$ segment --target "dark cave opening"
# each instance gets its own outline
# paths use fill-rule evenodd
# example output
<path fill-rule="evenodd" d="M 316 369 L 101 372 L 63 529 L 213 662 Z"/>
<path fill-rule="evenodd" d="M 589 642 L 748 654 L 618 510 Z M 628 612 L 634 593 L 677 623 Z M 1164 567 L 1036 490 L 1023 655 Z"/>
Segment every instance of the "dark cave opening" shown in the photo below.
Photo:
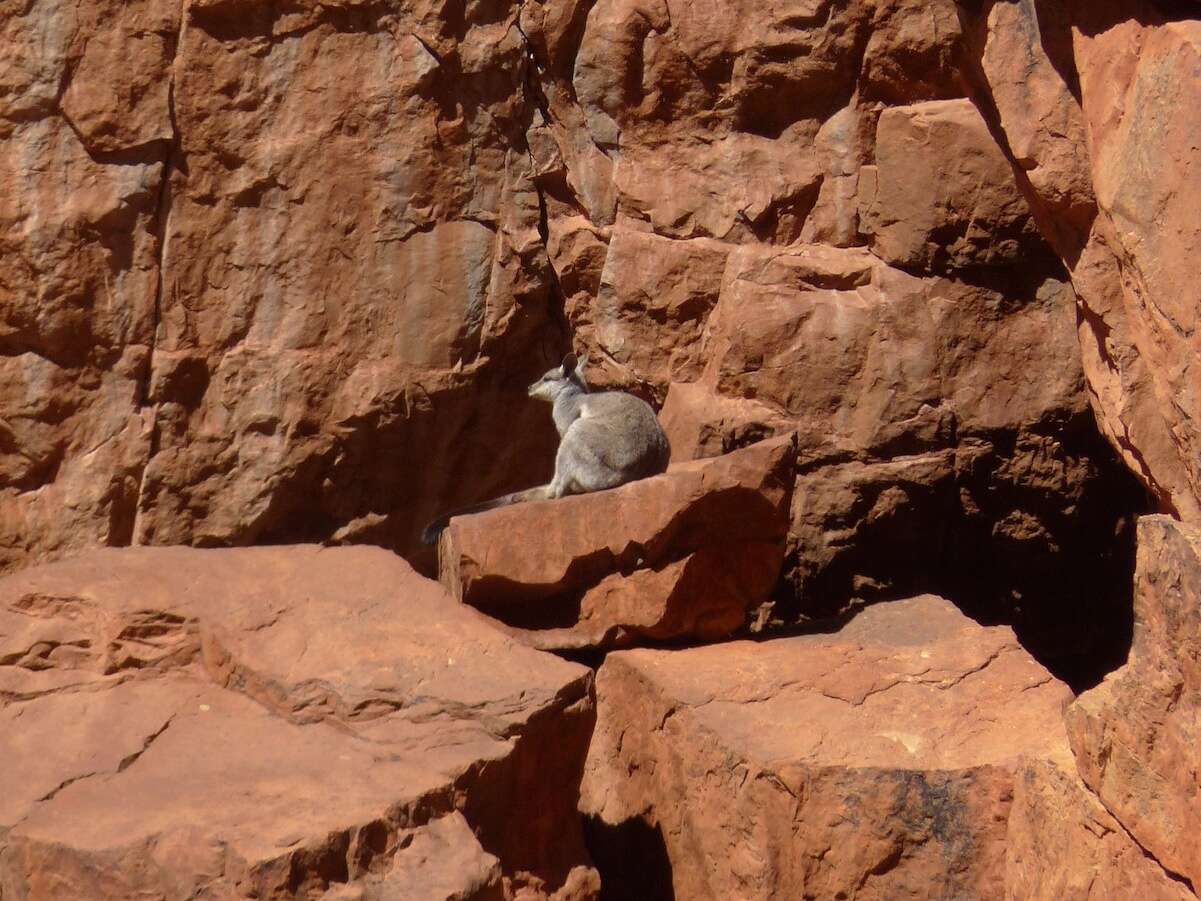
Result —
<path fill-rule="evenodd" d="M 855 510 L 837 511 L 821 522 L 822 540 L 793 546 L 763 637 L 813 629 L 858 606 L 930 592 L 944 596 L 983 625 L 1011 625 L 1021 643 L 1047 669 L 1077 692 L 1090 688 L 1127 659 L 1132 636 L 1135 521 L 1155 508 L 1149 495 L 1119 459 L 1089 414 L 1026 432 L 988 435 L 986 450 L 931 480 L 908 480 L 893 473 L 856 485 L 860 503 Z"/>

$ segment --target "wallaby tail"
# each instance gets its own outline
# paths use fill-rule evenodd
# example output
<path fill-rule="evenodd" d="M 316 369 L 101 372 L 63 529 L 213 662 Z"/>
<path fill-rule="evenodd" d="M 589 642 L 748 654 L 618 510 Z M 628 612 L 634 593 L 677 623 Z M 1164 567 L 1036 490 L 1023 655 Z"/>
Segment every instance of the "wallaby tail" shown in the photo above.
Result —
<path fill-rule="evenodd" d="M 432 521 L 423 531 L 421 538 L 424 545 L 432 545 L 436 543 L 440 534 L 447 526 L 452 517 L 480 512 L 526 501 L 548 498 L 550 485 L 548 484 L 504 495 L 491 500 L 456 509 L 445 514 Z"/>

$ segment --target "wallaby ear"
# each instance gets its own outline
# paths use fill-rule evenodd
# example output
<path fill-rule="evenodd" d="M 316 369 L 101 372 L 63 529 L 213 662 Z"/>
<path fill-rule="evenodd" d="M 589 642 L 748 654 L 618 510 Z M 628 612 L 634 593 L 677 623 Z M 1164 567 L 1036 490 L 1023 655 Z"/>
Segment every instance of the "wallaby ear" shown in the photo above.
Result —
<path fill-rule="evenodd" d="M 563 358 L 562 367 L 565 375 L 572 373 L 575 369 L 577 365 L 577 360 L 575 354 L 570 352 Z"/>
<path fill-rule="evenodd" d="M 575 374 L 581 379 L 583 379 L 583 372 L 588 363 L 588 355 L 586 352 L 578 361 L 575 367 Z"/>

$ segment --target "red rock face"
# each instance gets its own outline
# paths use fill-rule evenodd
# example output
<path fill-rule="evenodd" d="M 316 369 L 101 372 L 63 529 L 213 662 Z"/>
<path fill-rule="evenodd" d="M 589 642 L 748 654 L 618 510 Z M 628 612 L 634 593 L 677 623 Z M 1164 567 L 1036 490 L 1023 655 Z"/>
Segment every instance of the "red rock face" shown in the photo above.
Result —
<path fill-rule="evenodd" d="M 1201 531 L 1161 516 L 1140 519 L 1134 639 L 1129 662 L 1094 689 L 1081 695 L 1068 714 L 1069 729 L 1084 781 L 1133 836 L 1161 865 L 1197 886 L 1201 884 L 1201 783 L 1195 762 L 1201 726 Z"/>
<path fill-rule="evenodd" d="M 1095 34 L 1081 34 L 1077 42 L 1083 101 L 1100 215 L 1091 241 L 1102 246 L 1093 255 L 1113 259 L 1119 274 L 1118 289 L 1099 296 L 1083 337 L 1097 349 L 1089 367 L 1095 371 L 1107 432 L 1129 445 L 1125 455 L 1152 488 L 1164 509 L 1192 522 L 1201 517 L 1201 443 L 1198 436 L 1201 402 L 1194 364 L 1201 350 L 1196 325 L 1198 307 L 1193 257 L 1201 239 L 1195 207 L 1196 192 L 1201 188 L 1201 150 L 1194 139 L 1197 101 L 1201 96 L 1196 71 L 1201 62 L 1201 22 L 1194 21 L 1144 27 L 1129 21 Z"/>
<path fill-rule="evenodd" d="M 181 8 L 152 3 L 84 6 L 72 13 L 40 1 L 2 19 L 14 52 L 2 63 L 3 229 L 0 477 L 0 565 L 11 567 L 93 544 L 241 544 L 331 539 L 416 552 L 416 527 L 443 510 L 546 480 L 554 441 L 545 412 L 519 389 L 571 341 L 592 353 L 591 380 L 633 389 L 665 406 L 681 460 L 800 428 L 812 460 L 882 464 L 918 451 L 984 446 L 1014 472 L 1033 465 L 1017 436 L 1034 431 L 1081 464 L 1058 505 L 1066 511 L 1102 472 L 1096 453 L 1061 435 L 1089 428 L 1070 298 L 1005 157 L 966 96 L 963 30 L 955 4 L 876 0 L 788 11 L 747 2 L 708 12 L 643 2 L 388 6 L 338 3 L 284 10 L 208 0 Z M 1081 531 L 1001 492 L 1046 553 L 1071 558 L 1067 536 Z M 788 572 L 825 571 L 819 558 L 798 550 Z M 894 590 L 904 578 L 879 571 L 854 574 Z"/>
<path fill-rule="evenodd" d="M 491 456 L 490 476 L 464 486 L 473 493 L 535 477 L 529 445 L 510 457 L 504 442 L 471 441 L 478 463 L 453 462 L 455 437 L 469 415 L 484 432 L 517 422 L 537 449 L 550 443 L 544 410 L 508 398 L 562 343 L 546 314 L 547 278 L 529 155 L 518 141 L 526 122 L 523 44 L 510 11 L 475 10 L 464 19 L 430 8 L 338 7 L 279 13 L 235 3 L 193 3 L 185 8 L 139 3 L 88 7 L 76 16 L 44 3 L 4 16 L 5 41 L 28 49 L 5 60 L 4 157 L 4 404 L 3 477 L 7 492 L 0 529 L 7 564 L 85 544 L 168 543 L 221 544 L 316 537 L 344 525 L 387 533 L 396 524 L 362 516 L 404 509 L 405 527 L 456 494 L 443 483 Z M 447 461 L 442 475 L 415 480 L 409 471 L 439 456 Z M 497 341 L 516 352 L 504 366 Z M 387 495 L 387 510 L 364 499 Z"/>
<path fill-rule="evenodd" d="M 1008 628 L 980 628 L 941 599 L 929 596 L 868 608 L 835 633 L 673 652 L 637 650 L 611 654 L 597 674 L 598 721 L 583 784 L 582 809 L 593 818 L 594 845 L 607 873 L 629 879 L 629 891 L 657 872 L 678 898 L 834 897 L 854 885 L 857 898 L 1004 897 L 1024 898 L 1109 897 L 1100 888 L 1137 884 L 1155 898 L 1186 897 L 1177 884 L 1142 859 L 1138 848 L 1100 809 L 1076 778 L 1060 713 L 1071 694 L 1021 649 Z M 617 860 L 624 836 L 640 832 L 642 850 L 658 847 L 659 859 Z M 1072 824 L 1070 830 L 1040 831 L 1058 816 Z M 1083 812 L 1103 826 L 1090 832 Z"/>
<path fill-rule="evenodd" d="M 1201 185 L 1201 160 L 1191 119 L 1201 94 L 1196 77 L 1201 36 L 1196 20 L 1166 21 L 1166 11 L 1144 3 L 1054 4 L 995 2 L 977 27 L 976 48 L 981 55 L 981 88 L 987 106 L 995 105 L 996 121 L 1046 233 L 1070 269 L 1078 303 L 1081 350 L 1093 400 L 1102 429 L 1165 511 L 1190 521 L 1198 517 L 1197 387 L 1189 373 L 1199 351 L 1192 324 L 1197 308 L 1190 259 L 1201 237 L 1192 199 Z"/>
<path fill-rule="evenodd" d="M 1014 899 L 1102 899 L 1126 897 L 1142 897 L 1178 901 L 1190 901 L 1197 896 L 1148 856 L 1141 845 L 1086 787 L 1070 762 L 1061 765 L 1044 761 L 1028 761 L 1014 787 L 1014 799 L 1008 822 L 1006 872 L 1006 897 Z"/>
<path fill-rule="evenodd" d="M 544 121 L 532 143 L 547 209 L 547 248 L 576 338 L 592 350 L 594 380 L 659 400 L 676 459 L 719 454 L 770 435 L 797 430 L 801 449 L 785 573 L 792 592 L 784 619 L 839 607 L 855 596 L 894 595 L 930 586 L 979 598 L 995 617 L 1032 619 L 1065 659 L 1081 649 L 1062 610 L 1091 608 L 1121 582 L 1125 558 L 1075 600 L 1047 595 L 1045 574 L 1067 570 L 1094 574 L 1093 562 L 1113 556 L 1116 511 L 1144 503 L 1093 439 L 1071 287 L 987 118 L 966 96 L 964 33 L 954 4 L 863 3 L 808 7 L 803 15 L 752 3 L 688 13 L 653 4 L 603 2 L 587 7 L 526 6 L 522 27 L 535 49 Z M 1084 515 L 1078 502 L 1102 496 L 1115 506 Z M 1083 656 L 1121 657 L 1090 640 Z"/>
<path fill-rule="evenodd" d="M 860 169 L 860 227 L 870 238 L 870 247 L 876 255 L 896 266 L 926 270 L 963 269 L 1014 262 L 1040 252 L 1044 248 L 1025 201 L 1014 187 L 1005 158 L 975 106 L 967 99 L 929 102 L 883 110 L 878 121 L 876 137 L 876 164 Z M 914 166 L 919 159 L 938 160 L 938 165 Z"/>
<path fill-rule="evenodd" d="M 497 897 L 523 887 L 538 897 L 566 885 L 583 897 L 596 880 L 583 849 L 574 807 L 592 716 L 588 670 L 511 642 L 393 555 L 374 549 L 296 548 L 237 550 L 138 549 L 98 552 L 0 580 L 0 708 L 6 760 L 0 778 L 0 890 L 13 898 L 246 897 L 316 897 L 332 887 L 340 898 L 397 898 L 426 880 L 431 888 L 447 883 L 445 897 Z"/>
<path fill-rule="evenodd" d="M 606 649 L 651 640 L 718 640 L 743 626 L 751 610 L 766 602 L 778 579 L 784 551 L 795 448 L 791 435 L 765 441 L 716 459 L 677 464 L 658 477 L 637 481 L 613 490 L 549 501 L 525 503 L 453 520 L 443 534 L 439 548 L 441 580 L 454 596 L 496 617 L 529 643 L 544 649 Z"/>
<path fill-rule="evenodd" d="M 547 481 L 556 440 L 545 409 L 523 387 L 569 347 L 590 353 L 589 381 L 636 392 L 659 407 L 680 468 L 654 484 L 480 517 L 451 527 L 442 577 L 535 644 L 563 649 L 725 636 L 760 604 L 759 626 L 787 625 L 867 599 L 938 590 L 989 621 L 1006 621 L 1051 669 L 1087 687 L 1125 656 L 1132 515 L 1154 507 L 1185 525 L 1152 519 L 1141 527 L 1138 634 L 1129 665 L 1071 708 L 1077 779 L 1047 702 L 1029 720 L 995 661 L 971 674 L 947 635 L 927 635 L 957 693 L 983 686 L 959 722 L 929 717 L 940 752 L 863 740 L 862 709 L 811 691 L 826 675 L 775 685 L 741 644 L 721 649 L 715 680 L 764 693 L 694 705 L 637 655 L 611 658 L 603 683 L 642 731 L 609 745 L 612 785 L 656 771 L 656 816 L 686 797 L 730 820 L 721 833 L 682 820 L 658 836 L 683 896 L 753 896 L 775 886 L 868 896 L 1177 897 L 1198 883 L 1190 708 L 1192 531 L 1201 515 L 1197 303 L 1201 24 L 1171 4 L 1022 0 L 682 4 L 657 0 L 388 4 L 33 0 L 0 8 L 0 569 L 7 572 L 100 545 L 378 544 L 432 567 L 415 544 L 418 526 L 448 509 Z M 369 605 L 334 603 L 346 587 L 307 551 L 244 556 L 99 557 L 138 586 L 92 596 L 92 571 L 31 571 L 66 588 L 22 590 L 0 615 L 0 694 L 22 767 L 0 796 L 0 895 L 187 897 L 209 883 L 229 892 L 390 899 L 425 881 L 447 898 L 596 893 L 578 842 L 557 852 L 589 715 L 583 670 L 556 670 L 390 562 L 391 582 L 412 588 L 423 626 L 410 635 Z M 765 709 L 839 705 L 843 755 L 798 744 L 737 785 Z M 589 808 L 622 840 L 656 840 L 642 802 L 617 790 Z M 846 639 L 796 639 L 878 675 L 899 658 L 882 633 L 853 649 Z M 271 568 L 305 602 L 262 595 L 276 621 L 221 593 Z M 427 654 L 449 649 L 490 666 L 447 688 Z M 472 713 L 442 736 L 422 717 L 440 702 Z M 529 618 L 551 596 L 570 601 L 563 621 Z M 981 706 L 1016 718 L 999 738 Z M 684 751 L 662 740 L 664 722 L 690 740 Z M 491 672 L 496 659 L 521 661 L 518 675 Z M 875 832 L 840 833 L 860 812 Z M 1013 642 L 982 631 L 966 646 Z M 529 819 L 517 837 L 509 803 Z M 229 745 L 270 751 L 244 760 Z"/>

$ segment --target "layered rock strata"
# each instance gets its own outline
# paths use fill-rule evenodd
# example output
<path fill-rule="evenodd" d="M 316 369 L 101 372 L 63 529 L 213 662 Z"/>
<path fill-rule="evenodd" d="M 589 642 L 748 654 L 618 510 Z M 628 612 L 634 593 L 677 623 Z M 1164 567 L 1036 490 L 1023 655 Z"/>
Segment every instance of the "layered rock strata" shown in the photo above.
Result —
<path fill-rule="evenodd" d="M 792 594 L 781 621 L 827 612 L 857 597 L 899 596 L 930 588 L 972 602 L 982 615 L 1013 622 L 1057 669 L 1088 685 L 1122 656 L 1123 615 L 1130 536 L 1122 518 L 1147 504 L 1097 434 L 1081 364 L 1074 291 L 1055 249 L 1040 235 L 1040 216 L 973 92 L 962 4 L 894 2 L 820 5 L 803 16 L 753 3 L 728 4 L 719 11 L 669 11 L 661 4 L 604 0 L 586 8 L 527 3 L 521 23 L 535 50 L 543 123 L 529 132 L 547 208 L 547 248 L 577 341 L 592 349 L 597 384 L 622 386 L 663 402 L 662 415 L 678 458 L 714 455 L 787 430 L 799 433 L 798 477 L 785 573 Z M 1105 625 L 1082 643 L 1072 627 L 1101 606 Z M 1051 592 L 1047 573 L 1079 574 Z"/>
<path fill-rule="evenodd" d="M 1130 531 L 1121 525 L 1127 511 L 1144 509 L 1143 495 L 1094 432 L 1077 351 L 1071 287 L 1054 277 L 1036 284 L 1021 302 L 1005 291 L 944 277 L 922 277 L 885 264 L 866 249 L 797 245 L 787 248 L 742 248 L 729 253 L 701 345 L 705 366 L 694 381 L 670 383 L 661 416 L 677 457 L 710 456 L 776 431 L 797 431 L 798 462 L 785 571 L 792 599 L 779 618 L 832 612 L 849 600 L 936 589 L 995 619 L 1009 620 L 1058 671 L 1077 672 L 1088 685 L 1121 660 L 1128 630 Z M 994 167 L 1006 165 L 997 151 L 987 158 Z M 950 152 L 935 168 L 954 167 Z M 976 195 L 960 184 L 963 202 Z M 972 128 L 985 132 L 977 115 Z"/>
<path fill-rule="evenodd" d="M 783 435 L 715 459 L 676 464 L 667 473 L 610 490 L 555 500 L 525 503 L 452 520 L 439 541 L 441 581 L 453 595 L 503 621 L 525 641 L 546 649 L 607 649 L 646 641 L 723 639 L 745 624 L 749 612 L 767 601 L 777 581 L 784 554 L 795 447 L 792 437 Z"/>
<path fill-rule="evenodd" d="M 1130 515 L 1145 505 L 1096 439 L 1094 420 L 1160 510 L 1195 526 L 1201 508 L 1195 272 L 1200 30 L 1193 4 L 1092 0 L 861 0 L 781 6 L 737 0 L 714 7 L 647 0 L 472 4 L 332 2 L 266 6 L 242 0 L 31 2 L 0 12 L 0 570 L 9 570 L 99 544 L 234 544 L 325 540 L 415 551 L 416 526 L 445 509 L 546 480 L 555 444 L 548 418 L 520 389 L 572 342 L 592 352 L 594 383 L 631 389 L 659 404 L 679 459 L 714 456 L 780 433 L 797 434 L 794 471 L 769 492 L 789 506 L 778 623 L 838 609 L 852 599 L 936 589 L 987 616 L 1012 622 L 1041 659 L 1087 686 L 1125 656 Z M 259 645 L 283 629 L 213 611 L 178 580 L 165 611 L 106 598 L 102 614 L 53 591 L 4 609 L 3 699 L 25 768 L 6 800 L 4 879 L 52 878 L 35 891 L 77 893 L 93 878 L 121 893 L 212 886 L 392 898 L 436 857 L 464 876 L 445 895 L 539 890 L 563 881 L 562 867 L 513 856 L 484 811 L 447 800 L 443 770 L 400 774 L 405 755 L 361 744 L 360 721 L 425 729 L 424 703 L 362 694 L 345 709 L 291 646 Z M 1083 783 L 1051 752 L 980 787 L 979 810 L 1001 810 L 996 784 L 1011 785 L 1004 878 L 996 876 L 995 829 L 979 827 L 983 856 L 931 881 L 979 880 L 1019 897 L 1117 897 L 1197 887 L 1192 770 L 1192 531 L 1155 519 L 1142 525 L 1137 641 L 1129 664 L 1069 712 Z M 558 646 L 720 634 L 779 568 L 775 550 L 721 589 L 742 605 L 689 607 L 680 600 L 714 597 L 713 555 L 693 549 L 648 568 L 610 536 L 593 542 L 615 560 L 597 581 L 573 585 Z M 223 773 L 265 784 L 221 748 L 192 765 L 186 748 L 212 748 L 214 716 L 233 740 L 270 746 L 274 770 L 294 769 L 293 790 L 233 801 L 198 840 L 156 837 L 158 801 L 131 805 L 137 824 L 90 816 L 110 784 L 191 804 Z M 321 765 L 344 753 L 387 781 L 363 783 L 391 798 L 382 853 L 354 784 L 301 830 L 284 879 L 267 817 L 304 809 L 329 778 L 298 750 L 297 730 L 312 736 Z M 905 843 L 896 866 L 863 878 L 896 892 L 924 858 Z M 535 691 L 562 718 L 579 697 L 578 672 Z M 70 851 L 51 843 L 57 809 L 83 824 Z M 470 748 L 522 741 L 492 720 Z M 492 757 L 447 768 L 501 781 Z M 102 748 L 94 721 L 128 723 Z M 229 860 L 203 836 L 230 829 Z M 108 846 L 108 826 L 149 844 Z M 168 865 L 136 863 L 160 839 Z M 497 539 L 515 561 L 531 551 L 508 535 Z M 419 630 L 415 659 L 442 640 Z M 621 835 L 655 837 L 637 817 Z M 59 749 L 65 722 L 86 734 Z M 448 688 L 449 710 L 478 710 Z M 389 635 L 368 610 L 349 617 Z M 563 888 L 587 892 L 584 870 Z"/>
<path fill-rule="evenodd" d="M 514 643 L 391 554 L 379 550 L 294 547 L 238 550 L 138 549 L 102 551 L 21 573 L 0 582 L 0 704 L 5 764 L 0 775 L 0 892 L 13 899 L 275 897 L 398 898 L 446 883 L 446 897 L 510 897 L 521 889 L 539 898 L 563 887 L 581 899 L 596 891 L 575 812 L 579 775 L 593 720 L 588 670 Z"/>

